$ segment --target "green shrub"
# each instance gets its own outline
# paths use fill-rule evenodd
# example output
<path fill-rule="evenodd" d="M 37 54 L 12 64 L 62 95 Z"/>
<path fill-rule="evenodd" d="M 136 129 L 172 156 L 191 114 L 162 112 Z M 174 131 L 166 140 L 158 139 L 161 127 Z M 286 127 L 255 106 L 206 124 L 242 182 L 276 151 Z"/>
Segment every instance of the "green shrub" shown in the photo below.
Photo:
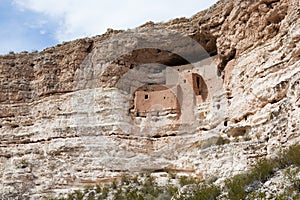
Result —
<path fill-rule="evenodd" d="M 294 193 L 298 193 L 299 196 L 300 194 L 299 195 L 300 191 L 300 178 L 297 176 L 300 170 L 300 168 L 299 167 L 295 168 L 290 168 L 290 167 L 286 169 L 284 174 L 286 178 L 290 181 L 291 185 L 288 189 L 288 191 L 287 192 L 291 194 Z"/>
<path fill-rule="evenodd" d="M 196 179 L 192 177 L 188 176 L 182 176 L 180 177 L 179 178 L 179 183 L 181 187 L 187 185 L 193 184 L 197 184 L 198 183 Z"/>
<path fill-rule="evenodd" d="M 84 196 L 84 192 L 83 194 L 80 190 L 75 190 L 75 195 L 77 200 L 82 200 Z"/>
<path fill-rule="evenodd" d="M 255 191 L 251 193 L 247 196 L 248 198 L 249 199 L 266 199 L 266 194 L 262 192 L 259 192 Z"/>
<path fill-rule="evenodd" d="M 129 191 L 124 194 L 124 199 L 129 200 L 144 200 L 143 196 L 142 195 L 138 193 L 137 189 L 136 189 Z"/>
<path fill-rule="evenodd" d="M 121 185 L 129 185 L 131 181 L 132 180 L 128 177 L 124 175 L 123 175 L 121 179 Z"/>
<path fill-rule="evenodd" d="M 172 179 L 176 179 L 176 174 L 171 172 L 168 172 L 169 180 Z"/>
<path fill-rule="evenodd" d="M 178 189 L 177 187 L 169 184 L 165 187 L 167 188 L 165 189 L 167 194 L 173 195 L 177 193 Z"/>
<path fill-rule="evenodd" d="M 102 189 L 102 192 L 100 196 L 98 197 L 101 199 L 106 199 L 108 196 L 109 192 L 109 188 L 106 186 L 105 185 Z"/>
<path fill-rule="evenodd" d="M 149 174 L 143 174 L 143 178 L 137 176 L 133 177 L 123 176 L 119 182 L 115 181 L 109 185 L 102 186 L 98 185 L 94 187 L 90 186 L 86 187 L 84 191 L 80 191 L 78 190 L 68 195 L 67 200 L 80 200 L 92 190 L 97 194 L 93 195 L 89 195 L 88 200 L 96 199 L 103 200 L 112 195 L 114 200 L 167 200 L 172 198 L 176 193 L 176 198 L 180 195 L 179 199 L 198 200 L 212 200 L 217 199 L 221 196 L 221 191 L 220 187 L 213 185 L 216 178 L 211 181 L 201 182 L 194 178 L 186 176 L 179 177 L 179 182 L 180 186 L 191 185 L 185 192 L 178 194 L 178 188 L 175 186 L 170 184 L 170 179 L 176 178 L 176 174 L 170 174 L 168 185 L 160 186 L 155 182 L 153 177 Z M 300 170 L 300 145 L 295 145 L 282 152 L 276 159 L 261 159 L 246 173 L 239 174 L 227 179 L 222 192 L 222 199 L 225 195 L 226 199 L 236 200 L 245 199 L 265 199 L 266 197 L 264 193 L 255 191 L 255 185 L 265 182 L 273 176 L 276 170 L 286 168 L 286 171 L 285 176 L 291 181 L 291 186 L 285 189 L 284 193 L 271 198 L 280 200 L 287 199 L 300 199 L 300 180 L 297 176 Z M 60 200 L 65 200 L 65 198 L 60 198 Z M 294 166 L 291 168 L 287 168 L 289 166 Z"/>
<path fill-rule="evenodd" d="M 144 184 L 143 184 L 141 189 L 139 190 L 144 194 L 145 194 L 149 196 L 157 197 L 159 192 L 159 188 L 154 181 L 154 179 L 151 175 L 147 175 L 144 181 Z"/>
<path fill-rule="evenodd" d="M 256 180 L 259 181 L 264 182 L 270 178 L 274 174 L 277 163 L 272 160 L 267 160 L 263 159 L 263 160 L 258 161 L 258 163 L 251 168 L 249 176 L 250 174 L 252 181 Z"/>
<path fill-rule="evenodd" d="M 191 195 L 193 196 L 187 199 L 191 200 L 215 200 L 221 193 L 221 189 L 213 184 L 209 184 L 203 183 L 204 184 L 199 184 L 197 185 L 197 189 L 195 190 L 193 195 Z"/>
<path fill-rule="evenodd" d="M 250 184 L 251 180 L 250 176 L 247 174 L 240 174 L 236 175 L 232 178 L 226 180 L 225 183 L 225 187 L 228 193 L 228 198 L 232 200 L 236 200 L 243 199 L 245 198 L 247 194 L 246 195 L 245 186 L 249 184 Z"/>
<path fill-rule="evenodd" d="M 293 193 L 289 191 L 285 191 L 284 193 L 280 194 L 275 197 L 271 197 L 274 199 L 279 200 L 299 200 L 300 198 L 300 194 L 298 193 Z"/>
<path fill-rule="evenodd" d="M 292 165 L 299 166 L 300 166 L 300 145 L 295 145 L 291 146 L 285 151 L 283 153 L 280 157 L 283 167 Z"/>
<path fill-rule="evenodd" d="M 117 187 L 117 184 L 115 180 L 111 183 L 110 188 L 115 189 L 117 189 L 118 185 Z"/>
<path fill-rule="evenodd" d="M 100 185 L 96 185 L 95 191 L 97 192 L 95 193 L 101 193 L 102 191 L 102 189 Z"/>

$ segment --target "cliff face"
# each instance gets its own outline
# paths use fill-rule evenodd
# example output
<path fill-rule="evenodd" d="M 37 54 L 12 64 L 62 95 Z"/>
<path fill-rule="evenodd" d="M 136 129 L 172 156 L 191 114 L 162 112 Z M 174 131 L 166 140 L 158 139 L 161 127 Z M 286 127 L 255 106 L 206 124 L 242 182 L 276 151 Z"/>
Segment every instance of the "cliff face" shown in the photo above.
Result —
<path fill-rule="evenodd" d="M 87 185 L 109 181 L 126 173 L 137 173 L 143 171 L 185 173 L 205 178 L 211 176 L 226 177 L 246 169 L 260 157 L 272 157 L 282 148 L 299 142 L 300 114 L 300 6 L 298 0 L 276 0 L 238 1 L 221 0 L 211 8 L 194 15 L 191 19 L 181 18 L 165 23 L 155 24 L 150 22 L 133 30 L 125 31 L 108 30 L 106 34 L 87 39 L 82 39 L 52 47 L 38 53 L 7 55 L 0 57 L 0 135 L 1 141 L 0 158 L 1 194 L 3 199 L 29 198 L 38 199 L 66 192 L 71 189 L 81 188 Z M 145 110 L 146 114 L 140 115 L 134 108 L 137 92 L 145 85 L 160 85 L 176 96 L 178 103 L 171 103 L 162 105 L 179 105 L 176 112 L 166 107 L 155 107 Z M 203 78 L 203 84 L 198 81 L 193 74 Z M 158 91 L 155 98 L 162 96 Z M 198 94 L 195 90 L 202 87 Z M 190 82 L 195 84 L 183 85 Z"/>

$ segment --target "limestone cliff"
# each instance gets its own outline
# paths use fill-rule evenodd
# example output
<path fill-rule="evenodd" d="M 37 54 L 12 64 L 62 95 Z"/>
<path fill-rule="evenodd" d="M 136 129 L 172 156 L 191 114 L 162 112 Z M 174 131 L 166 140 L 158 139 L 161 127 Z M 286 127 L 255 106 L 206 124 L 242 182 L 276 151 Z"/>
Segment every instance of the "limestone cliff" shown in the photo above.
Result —
<path fill-rule="evenodd" d="M 300 141 L 300 6 L 298 0 L 221 0 L 211 8 L 200 12 L 189 19 L 182 18 L 156 24 L 149 22 L 133 30 L 123 31 L 108 30 L 104 35 L 67 42 L 36 53 L 9 54 L 0 57 L 0 136 L 1 140 L 0 157 L 0 191 L 2 199 L 39 199 L 68 192 L 70 189 L 82 188 L 86 185 L 106 182 L 127 173 L 150 172 L 162 172 L 185 173 L 204 178 L 212 176 L 221 177 L 230 176 L 246 169 L 260 157 L 273 157 L 280 149 Z M 159 97 L 166 99 L 166 103 L 156 106 Z M 143 107 L 148 97 L 152 102 L 147 108 Z"/>

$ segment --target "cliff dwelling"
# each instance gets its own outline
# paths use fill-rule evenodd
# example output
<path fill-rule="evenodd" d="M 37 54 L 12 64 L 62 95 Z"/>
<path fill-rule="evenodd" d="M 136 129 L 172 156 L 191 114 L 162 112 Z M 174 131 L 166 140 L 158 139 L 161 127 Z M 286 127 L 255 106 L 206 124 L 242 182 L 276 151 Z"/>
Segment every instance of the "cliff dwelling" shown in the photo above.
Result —
<path fill-rule="evenodd" d="M 166 112 L 175 114 L 179 115 L 180 111 L 180 106 L 175 93 L 172 90 L 165 86 L 155 85 L 147 85 L 139 88 L 135 91 L 134 98 L 134 108 L 133 112 L 136 117 L 146 117 L 150 112 L 150 114 L 158 116 L 162 114 L 162 112 Z"/>
<path fill-rule="evenodd" d="M 168 67 L 166 68 L 165 77 L 166 81 L 166 85 L 145 85 L 138 88 L 133 92 L 132 103 L 130 112 L 132 117 L 136 117 L 159 116 L 171 114 L 175 114 L 177 117 L 176 119 L 180 118 L 181 114 L 190 115 L 194 112 L 194 107 L 199 105 L 207 101 L 208 97 L 208 89 L 206 84 L 202 76 L 196 71 L 192 65 L 182 65 L 184 66 Z"/>
<path fill-rule="evenodd" d="M 164 127 L 174 126 L 177 131 L 176 126 L 180 126 L 190 124 L 191 122 L 200 123 L 206 119 L 211 110 L 211 95 L 216 91 L 216 74 L 212 65 L 211 58 L 196 57 L 192 51 L 189 61 L 174 53 L 157 49 L 140 49 L 120 57 L 114 62 L 118 64 L 121 63 L 127 67 L 128 71 L 121 78 L 116 85 L 120 90 L 128 94 L 126 102 L 126 116 L 130 116 L 130 123 L 136 124 L 136 127 Z"/>

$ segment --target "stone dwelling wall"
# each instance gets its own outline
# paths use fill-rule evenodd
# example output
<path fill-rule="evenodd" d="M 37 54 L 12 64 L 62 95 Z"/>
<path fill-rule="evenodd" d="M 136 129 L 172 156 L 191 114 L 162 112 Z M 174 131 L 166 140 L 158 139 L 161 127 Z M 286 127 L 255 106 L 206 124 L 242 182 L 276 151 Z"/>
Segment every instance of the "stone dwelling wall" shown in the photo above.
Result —
<path fill-rule="evenodd" d="M 148 91 L 149 90 L 143 91 L 145 90 L 139 90 L 135 92 L 135 110 L 138 116 L 146 116 L 148 112 L 156 112 L 158 113 L 162 111 L 167 110 L 179 111 L 180 107 L 175 93 L 171 90 L 169 88 L 165 87 L 164 89 Z"/>

